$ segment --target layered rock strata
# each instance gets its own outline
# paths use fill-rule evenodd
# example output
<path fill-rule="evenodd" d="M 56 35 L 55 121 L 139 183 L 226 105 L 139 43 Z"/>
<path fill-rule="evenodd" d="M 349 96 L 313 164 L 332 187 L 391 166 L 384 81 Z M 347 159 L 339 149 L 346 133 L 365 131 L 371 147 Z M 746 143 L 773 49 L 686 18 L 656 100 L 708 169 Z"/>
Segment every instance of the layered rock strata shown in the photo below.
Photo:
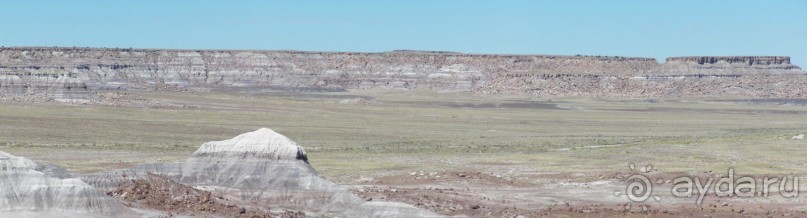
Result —
<path fill-rule="evenodd" d="M 441 52 L 402 51 L 377 53 L 276 51 L 110 49 L 76 48 L 20 48 L 0 48 L 0 92 L 10 95 L 20 95 L 26 93 L 45 93 L 55 99 L 86 99 L 87 91 L 129 89 L 160 91 L 228 89 L 304 91 L 340 91 L 348 89 L 424 89 L 446 91 L 469 91 L 481 94 L 529 94 L 543 96 L 614 96 L 643 97 L 688 96 L 803 97 L 802 90 L 792 90 L 788 88 L 803 86 L 804 71 L 789 62 L 791 58 L 780 56 L 694 57 L 671 57 L 662 65 L 652 58 L 637 58 L 590 56 L 515 55 L 494 55 Z"/>

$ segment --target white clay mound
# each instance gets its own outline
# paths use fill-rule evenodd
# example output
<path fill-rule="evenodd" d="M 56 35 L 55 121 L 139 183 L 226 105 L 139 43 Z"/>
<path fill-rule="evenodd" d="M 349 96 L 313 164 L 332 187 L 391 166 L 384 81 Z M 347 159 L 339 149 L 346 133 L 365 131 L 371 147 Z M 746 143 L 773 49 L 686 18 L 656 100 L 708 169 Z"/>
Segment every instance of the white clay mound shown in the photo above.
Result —
<path fill-rule="evenodd" d="M 255 131 L 242 134 L 231 139 L 220 141 L 215 141 L 204 143 L 192 156 L 250 156 L 261 157 L 278 160 L 302 160 L 307 162 L 307 158 L 303 149 L 287 137 L 267 128 L 262 128 Z"/>
<path fill-rule="evenodd" d="M 208 142 L 202 145 L 191 158 L 183 163 L 180 183 L 219 191 L 232 198 L 256 202 L 260 204 L 305 211 L 310 215 L 317 216 L 377 217 L 434 217 L 439 215 L 401 203 L 383 204 L 379 203 L 367 204 L 344 188 L 323 178 L 308 164 L 306 155 L 302 148 L 290 139 L 267 128 L 262 128 L 252 132 L 245 133 L 228 140 Z"/>

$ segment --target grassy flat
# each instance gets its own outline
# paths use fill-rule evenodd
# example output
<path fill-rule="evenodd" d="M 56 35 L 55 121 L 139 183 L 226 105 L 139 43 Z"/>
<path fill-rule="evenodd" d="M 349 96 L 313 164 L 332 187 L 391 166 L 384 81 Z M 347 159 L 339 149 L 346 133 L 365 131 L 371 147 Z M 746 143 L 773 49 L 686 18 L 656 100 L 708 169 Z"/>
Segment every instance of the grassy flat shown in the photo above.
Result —
<path fill-rule="evenodd" d="M 465 93 L 441 93 L 421 91 L 377 91 L 356 90 L 346 93 L 137 93 L 160 102 L 193 105 L 188 108 L 121 107 L 48 103 L 31 105 L 0 104 L 0 149 L 13 154 L 51 162 L 79 172 L 94 172 L 149 162 L 171 162 L 186 159 L 202 142 L 225 139 L 265 126 L 287 136 L 306 148 L 312 165 L 327 177 L 337 182 L 349 183 L 364 176 L 378 176 L 415 170 L 463 169 L 484 170 L 511 170 L 514 174 L 567 173 L 597 174 L 627 171 L 627 163 L 651 164 L 667 172 L 722 171 L 729 167 L 748 174 L 806 173 L 802 157 L 807 156 L 806 141 L 790 140 L 792 136 L 807 132 L 807 106 L 749 103 L 742 101 L 714 101 L 710 99 L 625 100 L 582 98 L 541 99 L 517 96 L 478 96 Z M 341 100 L 354 98 L 376 99 L 382 104 L 340 104 Z"/>

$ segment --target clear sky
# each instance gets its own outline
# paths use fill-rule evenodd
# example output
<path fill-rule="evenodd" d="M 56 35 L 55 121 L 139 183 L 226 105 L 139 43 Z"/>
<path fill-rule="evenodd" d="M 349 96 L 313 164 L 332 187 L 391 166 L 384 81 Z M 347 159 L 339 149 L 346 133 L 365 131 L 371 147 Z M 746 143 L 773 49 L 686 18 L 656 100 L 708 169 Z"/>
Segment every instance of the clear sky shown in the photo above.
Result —
<path fill-rule="evenodd" d="M 0 4 L 0 46 L 70 46 L 193 49 L 278 49 L 328 51 L 387 51 L 400 49 L 453 51 L 470 53 L 596 55 L 654 57 L 660 59 L 670 56 L 701 55 L 790 55 L 794 63 L 807 69 L 807 0 L 749 1 L 656 0 L 632 1 L 549 1 L 401 0 L 282 1 L 132 0 L 128 1 L 96 0 L 2 0 Z"/>

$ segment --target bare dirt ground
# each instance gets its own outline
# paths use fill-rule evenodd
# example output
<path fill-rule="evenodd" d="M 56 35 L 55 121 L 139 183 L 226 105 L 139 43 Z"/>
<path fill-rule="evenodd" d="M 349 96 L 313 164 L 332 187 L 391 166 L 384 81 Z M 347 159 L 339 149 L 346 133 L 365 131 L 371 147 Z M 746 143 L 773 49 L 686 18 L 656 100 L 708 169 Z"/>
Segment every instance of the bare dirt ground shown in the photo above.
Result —
<path fill-rule="evenodd" d="M 107 98 L 123 102 L 109 105 L 44 103 L 0 104 L 0 150 L 61 166 L 79 174 L 126 168 L 141 163 L 172 162 L 184 159 L 203 142 L 225 139 L 261 127 L 269 127 L 291 138 L 306 149 L 311 165 L 330 180 L 348 187 L 365 201 L 388 200 L 404 202 L 445 215 L 480 217 L 618 217 L 743 216 L 756 217 L 807 216 L 804 193 L 795 198 L 764 197 L 744 198 L 707 196 L 702 205 L 696 205 L 694 199 L 671 197 L 669 191 L 671 185 L 665 181 L 656 188 L 662 201 L 630 202 L 625 195 L 627 177 L 637 173 L 627 168 L 629 163 L 655 165 L 659 171 L 646 174 L 652 180 L 667 180 L 684 175 L 719 178 L 730 168 L 751 176 L 807 175 L 803 157 L 807 155 L 806 141 L 791 138 L 807 131 L 807 108 L 802 104 L 759 104 L 740 99 L 593 99 L 578 98 L 542 99 L 519 96 L 480 96 L 458 93 L 352 91 L 348 93 L 225 93 L 188 92 L 109 94 Z M 210 209 L 216 208 L 218 216 L 240 215 L 240 208 L 227 208 L 228 202 L 220 199 L 199 204 L 209 193 L 178 186 L 154 177 L 153 181 L 133 181 L 122 186 L 114 195 L 149 188 L 148 194 L 121 198 L 133 204 L 184 214 L 214 215 Z M 253 211 L 245 206 L 246 214 L 284 216 L 276 211 Z M 169 208 L 158 208 L 173 204 L 173 198 L 185 195 L 189 196 Z M 353 99 L 372 99 L 373 103 L 350 103 Z"/>
<path fill-rule="evenodd" d="M 405 202 L 443 215 L 454 216 L 487 217 L 683 217 L 779 217 L 802 216 L 806 213 L 801 203 L 766 203 L 728 199 L 720 199 L 713 195 L 708 196 L 702 205 L 694 204 L 695 200 L 691 198 L 679 199 L 671 199 L 660 202 L 639 203 L 622 200 L 625 196 L 608 196 L 602 193 L 611 193 L 622 188 L 619 178 L 627 177 L 627 174 L 616 174 L 604 180 L 585 183 L 573 183 L 562 177 L 571 178 L 575 176 L 552 176 L 542 178 L 548 180 L 567 180 L 557 185 L 537 185 L 505 179 L 479 172 L 415 172 L 408 175 L 392 176 L 374 179 L 355 186 L 352 191 L 366 201 L 380 200 Z"/>
<path fill-rule="evenodd" d="M 266 217 L 286 217 L 290 218 L 299 217 L 305 217 L 305 214 L 301 212 L 285 211 L 281 212 L 271 212 L 261 208 L 247 205 L 242 202 L 238 202 L 227 199 L 221 196 L 217 196 L 209 192 L 196 189 L 192 187 L 174 182 L 162 176 L 154 174 L 148 174 L 147 179 L 137 179 L 127 180 L 119 185 L 116 190 L 108 192 L 107 195 L 116 197 L 126 202 L 127 206 L 141 208 L 153 209 L 166 212 L 170 214 L 207 217 L 253 217 L 257 218 Z"/>

